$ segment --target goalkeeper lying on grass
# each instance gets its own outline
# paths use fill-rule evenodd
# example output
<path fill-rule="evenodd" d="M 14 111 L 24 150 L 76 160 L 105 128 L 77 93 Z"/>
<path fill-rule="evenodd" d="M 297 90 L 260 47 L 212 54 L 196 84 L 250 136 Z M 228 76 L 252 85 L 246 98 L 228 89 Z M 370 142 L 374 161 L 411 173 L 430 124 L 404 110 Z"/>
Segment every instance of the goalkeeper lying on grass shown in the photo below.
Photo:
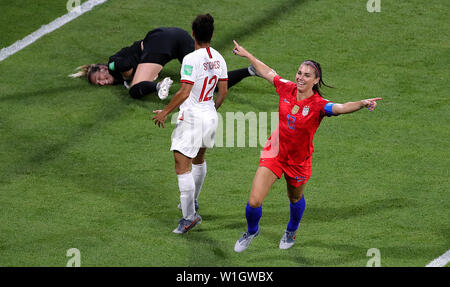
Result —
<path fill-rule="evenodd" d="M 79 67 L 77 72 L 68 76 L 73 78 L 86 77 L 91 84 L 101 86 L 119 84 L 123 83 L 129 89 L 129 93 L 132 98 L 139 99 L 146 95 L 157 92 L 160 99 L 163 100 L 168 97 L 170 88 L 173 82 L 169 77 L 164 78 L 161 82 L 156 82 L 158 75 L 166 64 L 175 58 L 181 63 L 184 57 L 188 54 L 194 51 L 194 40 L 188 32 L 180 28 L 174 27 L 161 27 L 150 31 L 143 40 L 139 40 L 135 42 L 130 46 L 122 49 L 110 57 L 107 64 L 90 64 Z M 228 88 L 236 84 L 246 77 L 257 75 L 253 66 L 228 72 Z"/>

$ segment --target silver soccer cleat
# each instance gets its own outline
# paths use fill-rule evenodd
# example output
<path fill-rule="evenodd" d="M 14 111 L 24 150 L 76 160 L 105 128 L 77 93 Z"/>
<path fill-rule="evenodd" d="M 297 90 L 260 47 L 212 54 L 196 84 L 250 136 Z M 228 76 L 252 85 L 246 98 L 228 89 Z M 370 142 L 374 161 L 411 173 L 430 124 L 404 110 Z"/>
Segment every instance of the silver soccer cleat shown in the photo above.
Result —
<path fill-rule="evenodd" d="M 286 230 L 282 237 L 280 241 L 279 248 L 282 249 L 287 249 L 293 246 L 295 242 L 296 234 L 297 231 L 293 231 L 293 232 Z"/>
<path fill-rule="evenodd" d="M 259 235 L 260 231 L 260 230 L 259 226 L 258 229 L 256 233 L 252 234 L 251 235 L 248 231 L 244 233 L 240 239 L 236 241 L 234 249 L 234 251 L 239 253 L 242 252 L 247 249 L 251 242 L 255 237 Z"/>
<path fill-rule="evenodd" d="M 196 213 L 194 217 L 194 219 L 190 220 L 184 219 L 186 218 L 181 218 L 179 221 L 178 227 L 172 231 L 174 232 L 172 233 L 181 234 L 185 233 L 187 232 L 196 226 L 196 225 L 201 224 L 202 220 L 201 216 Z"/>

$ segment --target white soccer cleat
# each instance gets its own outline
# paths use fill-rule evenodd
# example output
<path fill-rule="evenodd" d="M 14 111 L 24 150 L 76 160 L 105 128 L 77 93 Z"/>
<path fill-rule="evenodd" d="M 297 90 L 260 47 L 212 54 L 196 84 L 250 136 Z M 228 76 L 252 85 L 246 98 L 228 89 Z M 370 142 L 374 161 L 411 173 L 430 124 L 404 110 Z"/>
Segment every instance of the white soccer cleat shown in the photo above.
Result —
<path fill-rule="evenodd" d="M 169 90 L 173 82 L 170 78 L 171 77 L 167 77 L 162 80 L 162 81 L 158 83 L 157 87 L 158 91 L 158 97 L 162 100 L 166 99 L 167 98 L 169 94 Z"/>
<path fill-rule="evenodd" d="M 253 239 L 257 236 L 258 236 L 260 232 L 260 228 L 258 226 L 258 229 L 256 233 L 252 234 L 251 235 L 248 231 L 244 233 L 240 239 L 236 241 L 234 249 L 234 251 L 239 253 L 245 251 L 248 247 Z"/>
<path fill-rule="evenodd" d="M 296 235 L 296 231 L 291 232 L 286 230 L 282 237 L 280 241 L 279 248 L 282 249 L 287 249 L 293 246 L 295 242 Z"/>

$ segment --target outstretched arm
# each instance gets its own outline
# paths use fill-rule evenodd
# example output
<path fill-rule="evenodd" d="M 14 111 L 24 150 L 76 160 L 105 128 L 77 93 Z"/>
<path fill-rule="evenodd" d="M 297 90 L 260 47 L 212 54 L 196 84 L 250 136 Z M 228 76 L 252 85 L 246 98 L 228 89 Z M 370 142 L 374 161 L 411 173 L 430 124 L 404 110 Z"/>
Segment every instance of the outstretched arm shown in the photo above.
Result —
<path fill-rule="evenodd" d="M 273 80 L 276 75 L 275 71 L 259 60 L 250 53 L 236 42 L 237 41 L 233 40 L 235 47 L 233 50 L 234 54 L 247 58 L 250 62 L 255 68 L 257 72 L 260 76 L 268 81 L 273 84 Z"/>
<path fill-rule="evenodd" d="M 359 110 L 363 108 L 364 107 L 368 107 L 369 111 L 373 111 L 377 105 L 377 101 L 383 99 L 381 98 L 370 98 L 372 99 L 367 99 L 355 102 L 348 102 L 344 104 L 335 104 L 332 106 L 332 110 L 334 115 L 345 114 L 351 113 Z"/>
<path fill-rule="evenodd" d="M 193 86 L 191 84 L 181 83 L 181 85 L 180 89 L 175 95 L 166 107 L 162 110 L 156 110 L 152 112 L 156 114 L 152 119 L 156 126 L 156 124 L 160 127 L 164 128 L 164 124 L 168 115 L 182 104 L 189 96 Z"/>

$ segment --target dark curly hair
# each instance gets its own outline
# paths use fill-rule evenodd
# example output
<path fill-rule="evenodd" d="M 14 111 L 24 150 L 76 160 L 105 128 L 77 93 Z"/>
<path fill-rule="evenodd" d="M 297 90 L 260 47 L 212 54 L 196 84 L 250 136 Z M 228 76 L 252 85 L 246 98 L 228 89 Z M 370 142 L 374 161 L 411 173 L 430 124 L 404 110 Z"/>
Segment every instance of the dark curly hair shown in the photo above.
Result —
<path fill-rule="evenodd" d="M 198 15 L 195 19 L 192 24 L 192 29 L 194 36 L 196 40 L 199 44 L 205 43 L 209 43 L 210 42 L 213 35 L 214 27 L 214 20 L 212 16 L 208 13 L 203 15 Z"/>

